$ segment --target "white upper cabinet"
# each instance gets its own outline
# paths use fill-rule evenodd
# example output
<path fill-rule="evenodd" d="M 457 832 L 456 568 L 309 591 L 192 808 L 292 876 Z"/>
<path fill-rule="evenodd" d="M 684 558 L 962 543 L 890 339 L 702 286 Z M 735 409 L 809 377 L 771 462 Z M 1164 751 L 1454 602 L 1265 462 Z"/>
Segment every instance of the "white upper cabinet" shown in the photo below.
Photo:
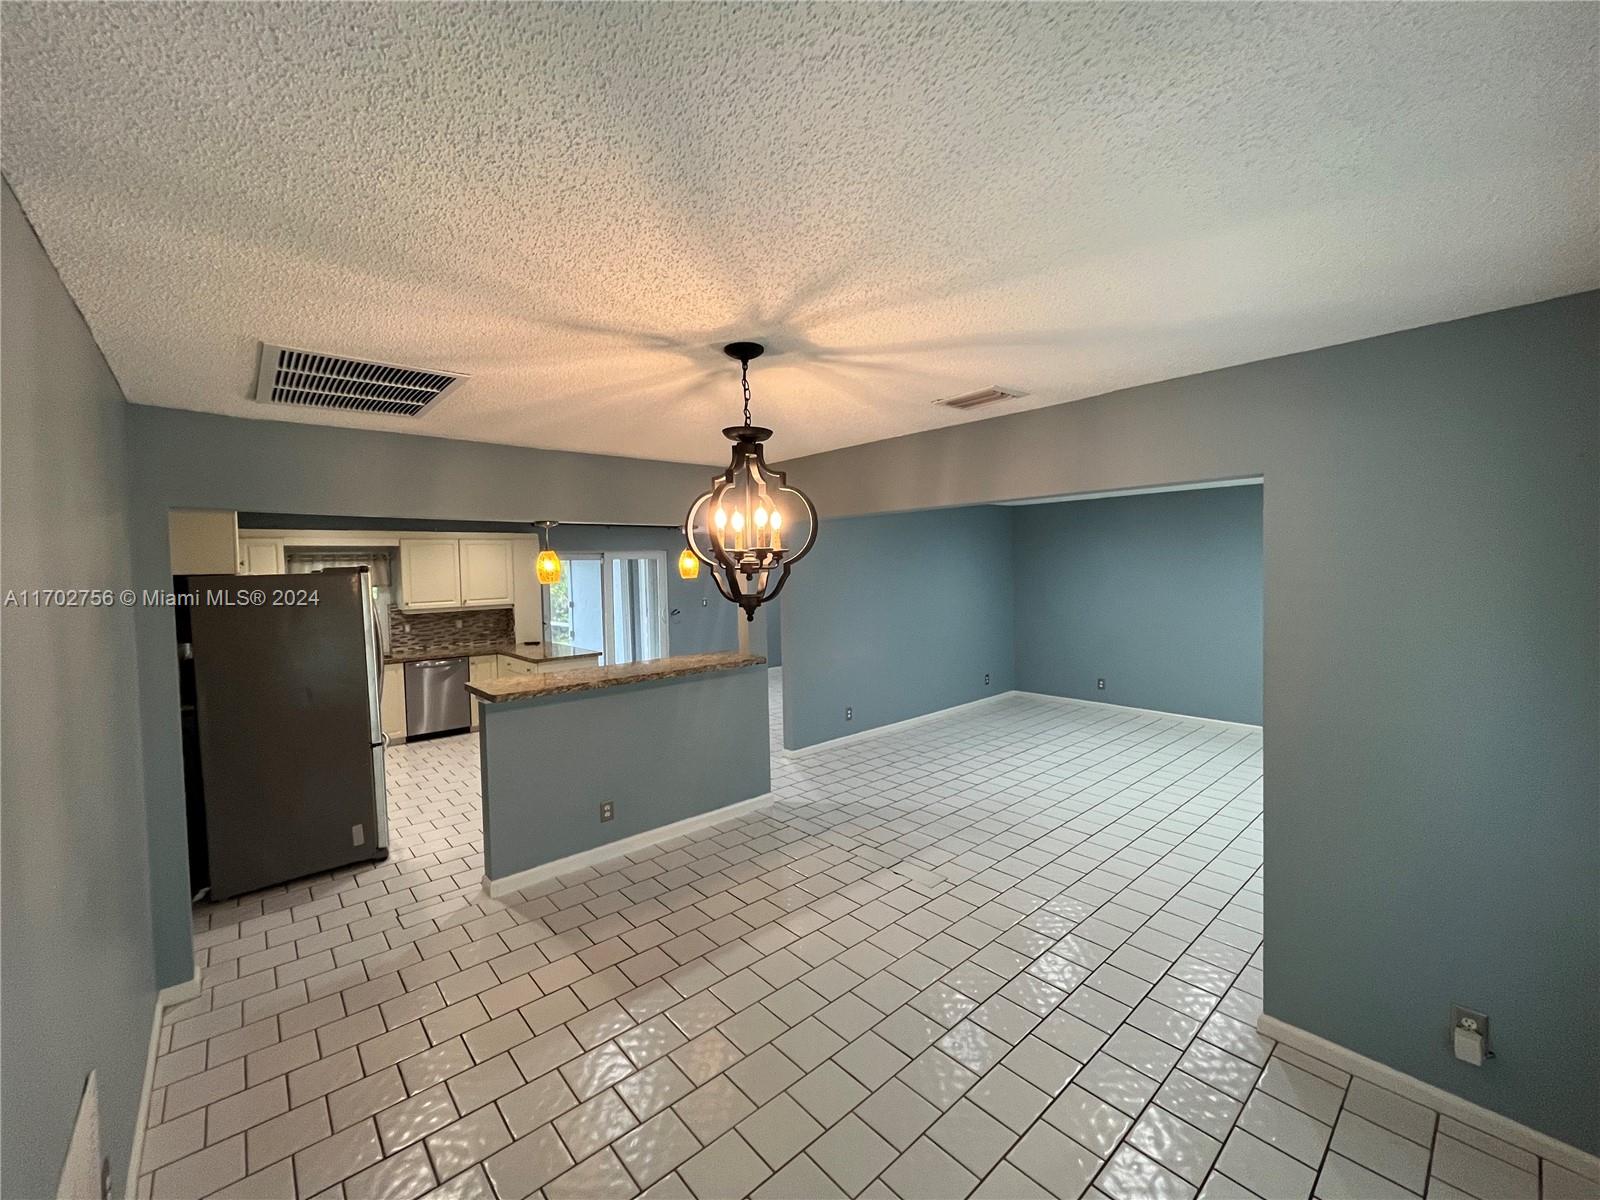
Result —
<path fill-rule="evenodd" d="M 512 542 L 508 539 L 462 538 L 459 542 L 460 598 L 463 606 L 511 606 L 513 599 Z"/>
<path fill-rule="evenodd" d="M 283 544 L 282 539 L 240 537 L 238 541 L 239 551 L 239 573 L 247 575 L 264 575 L 281 574 L 285 572 Z"/>
<path fill-rule="evenodd" d="M 458 608 L 462 606 L 461 572 L 458 540 L 453 538 L 401 538 L 401 607 L 412 610 Z"/>
<path fill-rule="evenodd" d="M 242 571 L 242 554 L 238 540 L 235 512 L 228 510 L 186 510 L 174 509 L 168 515 L 171 574 L 176 575 L 207 574 L 236 574 Z"/>

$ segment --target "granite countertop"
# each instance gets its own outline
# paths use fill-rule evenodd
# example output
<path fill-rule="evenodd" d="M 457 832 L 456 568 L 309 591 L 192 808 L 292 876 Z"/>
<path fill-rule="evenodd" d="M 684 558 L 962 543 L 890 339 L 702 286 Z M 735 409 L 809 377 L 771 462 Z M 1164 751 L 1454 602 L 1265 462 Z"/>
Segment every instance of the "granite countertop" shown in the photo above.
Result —
<path fill-rule="evenodd" d="M 491 704 L 559 694 L 601 689 L 629 684 L 671 679 L 765 664 L 765 657 L 733 651 L 671 657 L 610 666 L 576 667 L 562 671 L 487 680 L 467 684 L 467 690 L 482 702 Z"/>
<path fill-rule="evenodd" d="M 584 649 L 565 643 L 554 642 L 517 644 L 508 642 L 488 645 L 430 647 L 424 650 L 409 650 L 387 654 L 384 658 L 385 665 L 453 657 L 471 657 L 504 655 L 535 663 L 569 659 L 598 658 L 602 651 Z"/>

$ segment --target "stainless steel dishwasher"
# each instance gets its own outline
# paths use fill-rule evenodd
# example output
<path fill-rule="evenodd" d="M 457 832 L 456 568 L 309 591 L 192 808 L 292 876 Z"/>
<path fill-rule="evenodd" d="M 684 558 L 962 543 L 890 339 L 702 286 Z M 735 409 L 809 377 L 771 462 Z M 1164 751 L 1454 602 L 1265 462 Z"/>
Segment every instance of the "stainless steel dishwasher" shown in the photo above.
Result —
<path fill-rule="evenodd" d="M 449 732 L 466 731 L 470 725 L 469 699 L 465 688 L 469 674 L 469 661 L 466 656 L 406 663 L 404 668 L 407 736 L 411 738 Z"/>

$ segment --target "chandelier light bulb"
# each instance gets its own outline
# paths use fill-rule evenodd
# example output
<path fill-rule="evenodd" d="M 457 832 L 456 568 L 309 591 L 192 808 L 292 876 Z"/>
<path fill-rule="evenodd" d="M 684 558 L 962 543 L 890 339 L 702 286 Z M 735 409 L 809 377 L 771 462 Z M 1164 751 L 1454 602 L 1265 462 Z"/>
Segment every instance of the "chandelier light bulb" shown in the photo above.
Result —
<path fill-rule="evenodd" d="M 768 515 L 764 507 L 758 507 L 755 512 L 754 517 L 754 522 L 757 528 L 763 528 L 767 525 Z"/>
<path fill-rule="evenodd" d="M 735 532 L 742 531 L 744 524 L 743 512 L 735 511 L 732 516 L 731 523 Z"/>

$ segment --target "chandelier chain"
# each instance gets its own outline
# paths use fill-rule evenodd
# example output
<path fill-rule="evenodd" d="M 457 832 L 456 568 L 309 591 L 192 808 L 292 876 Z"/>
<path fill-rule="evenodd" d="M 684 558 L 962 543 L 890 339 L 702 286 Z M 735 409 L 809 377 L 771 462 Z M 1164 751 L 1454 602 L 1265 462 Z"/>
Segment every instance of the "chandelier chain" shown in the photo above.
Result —
<path fill-rule="evenodd" d="M 748 379 L 748 360 L 741 360 L 741 380 L 743 395 L 743 420 L 746 427 L 751 426 L 751 413 L 750 409 L 751 397 L 751 391 Z"/>

